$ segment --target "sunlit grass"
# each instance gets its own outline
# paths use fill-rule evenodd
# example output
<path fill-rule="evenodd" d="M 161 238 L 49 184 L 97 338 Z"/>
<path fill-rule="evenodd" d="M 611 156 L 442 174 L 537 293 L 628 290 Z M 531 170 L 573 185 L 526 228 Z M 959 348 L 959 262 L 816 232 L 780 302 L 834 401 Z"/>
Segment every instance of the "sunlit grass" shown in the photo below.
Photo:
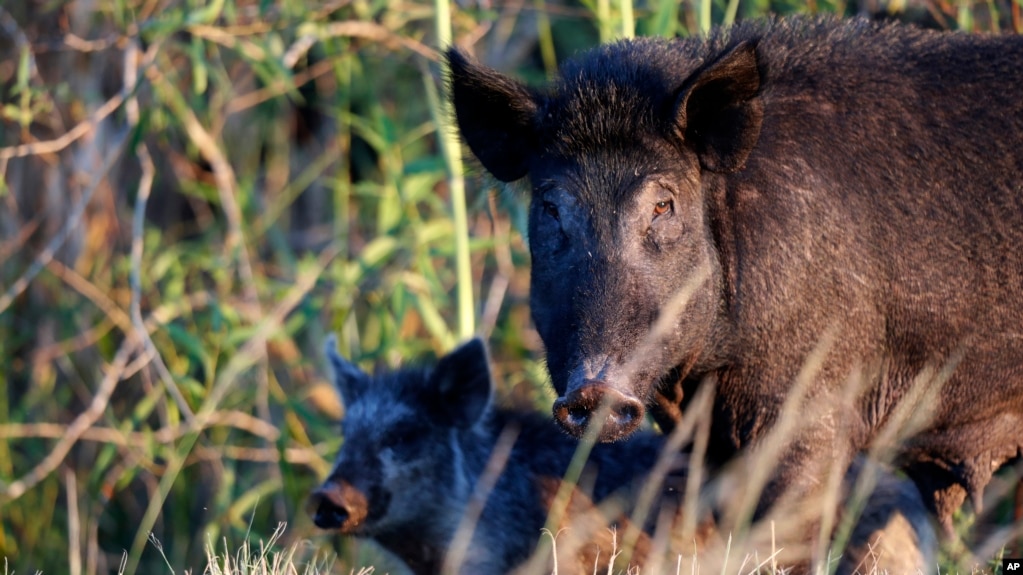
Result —
<path fill-rule="evenodd" d="M 226 540 L 220 546 L 209 540 L 206 547 L 207 565 L 204 573 L 211 575 L 324 575 L 332 572 L 336 557 L 309 557 L 309 546 L 301 542 L 294 542 L 281 549 L 277 548 L 284 531 L 284 525 L 280 524 L 267 541 L 260 541 L 257 550 L 247 540 L 236 550 L 229 549 Z M 373 568 L 364 568 L 354 572 L 358 575 L 368 575 L 373 572 Z"/>

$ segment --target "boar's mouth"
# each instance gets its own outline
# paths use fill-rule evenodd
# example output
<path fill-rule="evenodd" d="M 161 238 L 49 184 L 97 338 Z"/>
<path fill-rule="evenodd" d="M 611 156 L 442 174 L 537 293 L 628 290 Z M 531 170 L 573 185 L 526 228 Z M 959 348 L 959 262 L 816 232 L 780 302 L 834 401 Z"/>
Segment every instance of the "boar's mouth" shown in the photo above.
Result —
<path fill-rule="evenodd" d="M 597 431 L 596 440 L 602 442 L 613 442 L 627 437 L 639 427 L 645 414 L 645 408 L 643 402 L 636 398 L 621 392 L 598 380 L 588 380 L 579 388 L 571 391 L 554 402 L 553 411 L 555 419 L 564 430 L 575 437 L 584 437 L 592 424 L 602 426 Z"/>

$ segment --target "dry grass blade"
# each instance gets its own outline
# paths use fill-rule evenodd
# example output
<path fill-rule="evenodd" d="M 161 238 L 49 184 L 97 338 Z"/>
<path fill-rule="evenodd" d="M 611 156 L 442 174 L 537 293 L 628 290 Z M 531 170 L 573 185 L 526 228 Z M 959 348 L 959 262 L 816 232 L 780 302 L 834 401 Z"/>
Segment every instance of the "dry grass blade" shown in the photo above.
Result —
<path fill-rule="evenodd" d="M 509 426 L 502 431 L 475 487 L 464 514 L 459 523 L 454 535 L 442 568 L 442 573 L 458 573 L 472 542 L 472 533 L 483 511 L 488 497 L 493 490 L 508 461 L 520 430 L 515 427 Z"/>
<path fill-rule="evenodd" d="M 260 540 L 257 553 L 247 537 L 242 544 L 233 554 L 228 546 L 227 539 L 223 540 L 223 552 L 218 552 L 212 540 L 207 538 L 205 543 L 206 561 L 205 575 L 326 575 L 333 572 L 334 557 L 330 555 L 307 558 L 305 553 L 299 553 L 308 546 L 303 542 L 296 542 L 279 549 L 286 525 L 281 522 L 266 540 Z M 371 567 L 351 571 L 352 575 L 372 575 L 376 569 Z"/>
<path fill-rule="evenodd" d="M 670 472 L 676 469 L 681 450 L 684 444 L 692 439 L 696 430 L 703 430 L 709 422 L 708 414 L 713 400 L 713 384 L 702 385 L 686 412 L 680 425 L 670 434 L 662 453 L 643 485 L 629 524 L 623 538 L 623 552 L 631 552 L 641 534 L 641 529 L 646 525 L 649 514 L 656 511 L 658 502 L 665 480 Z M 688 461 L 686 488 L 681 529 L 681 537 L 685 538 L 694 533 L 699 512 L 698 493 L 702 475 L 702 459 L 706 444 L 705 438 L 701 445 L 697 445 Z M 674 531 L 675 525 L 666 524 L 668 531 Z"/>
<path fill-rule="evenodd" d="M 663 305 L 655 322 L 651 327 L 644 338 L 633 352 L 629 360 L 623 368 L 624 377 L 627 379 L 638 370 L 647 357 L 648 350 L 658 349 L 666 335 L 677 328 L 679 319 L 682 315 L 696 291 L 710 278 L 711 271 L 708 265 L 703 265 L 693 270 L 686 283 Z"/>
<path fill-rule="evenodd" d="M 777 465 L 780 457 L 791 441 L 799 432 L 803 419 L 799 415 L 812 388 L 812 383 L 823 365 L 826 357 L 833 346 L 835 335 L 827 332 L 820 340 L 802 366 L 794 384 L 789 390 L 774 425 L 768 433 L 759 443 L 755 451 L 751 453 L 746 463 L 749 467 L 750 473 L 742 479 L 744 484 L 740 500 L 731 508 L 727 525 L 749 525 L 761 494 Z"/>

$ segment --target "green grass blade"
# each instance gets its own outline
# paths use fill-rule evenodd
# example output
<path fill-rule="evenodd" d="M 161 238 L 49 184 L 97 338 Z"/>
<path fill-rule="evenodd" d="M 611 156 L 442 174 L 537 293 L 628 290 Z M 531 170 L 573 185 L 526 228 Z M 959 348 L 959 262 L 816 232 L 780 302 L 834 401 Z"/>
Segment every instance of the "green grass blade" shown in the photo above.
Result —
<path fill-rule="evenodd" d="M 448 174 L 448 183 L 454 227 L 455 247 L 455 261 L 457 280 L 457 305 L 458 327 L 457 332 L 459 339 L 466 339 L 472 336 L 475 330 L 474 300 L 469 247 L 469 238 L 465 182 L 463 175 L 464 170 L 458 138 L 450 121 L 452 113 L 447 99 L 439 97 L 433 78 L 424 67 L 423 74 L 424 86 L 434 118 L 438 126 L 438 134 Z M 442 48 L 452 44 L 451 18 L 449 4 L 446 0 L 435 0 L 435 20 L 438 42 Z"/>

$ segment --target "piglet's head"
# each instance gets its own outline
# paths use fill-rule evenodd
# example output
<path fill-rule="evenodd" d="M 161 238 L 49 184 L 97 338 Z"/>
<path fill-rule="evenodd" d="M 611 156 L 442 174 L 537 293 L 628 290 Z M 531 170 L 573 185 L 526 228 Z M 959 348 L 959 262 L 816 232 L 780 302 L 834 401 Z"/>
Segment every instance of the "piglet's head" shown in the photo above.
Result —
<path fill-rule="evenodd" d="M 432 366 L 410 367 L 371 376 L 337 354 L 335 338 L 328 338 L 326 350 L 337 390 L 345 407 L 341 428 L 344 441 L 328 479 L 311 495 L 308 508 L 317 527 L 370 537 L 386 537 L 419 530 L 426 534 L 449 527 L 458 520 L 473 486 L 463 484 L 464 470 L 458 469 L 460 434 L 473 433 L 489 406 L 492 385 L 486 348 L 480 339 L 471 340 L 440 359 Z"/>

